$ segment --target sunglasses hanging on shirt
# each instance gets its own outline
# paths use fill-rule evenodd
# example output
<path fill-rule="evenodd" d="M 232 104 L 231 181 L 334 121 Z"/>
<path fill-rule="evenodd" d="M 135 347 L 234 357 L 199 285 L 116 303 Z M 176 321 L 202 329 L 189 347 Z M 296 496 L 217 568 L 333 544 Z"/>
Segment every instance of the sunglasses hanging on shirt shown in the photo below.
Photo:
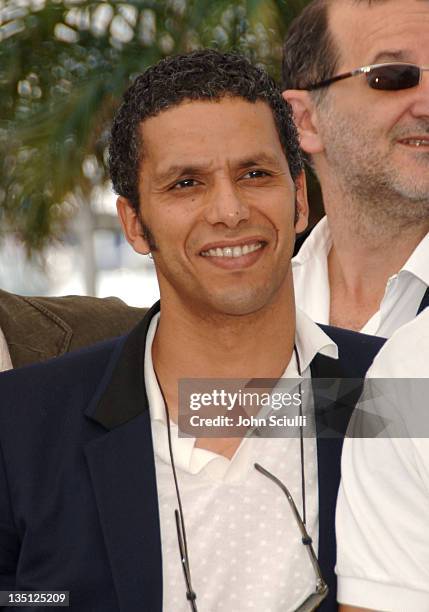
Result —
<path fill-rule="evenodd" d="M 302 518 L 288 489 L 277 477 L 257 463 L 253 464 L 256 470 L 276 484 L 284 493 L 289 503 L 300 533 L 302 543 L 308 552 L 315 576 L 315 591 L 306 598 L 303 603 L 296 608 L 295 612 L 314 612 L 327 596 L 329 592 L 328 586 L 323 578 L 317 558 L 312 545 L 312 539 L 309 535 L 306 528 L 306 513 L 304 443 L 303 428 L 300 424 L 301 493 L 303 505 Z M 171 438 L 171 430 L 168 406 L 157 378 L 165 408 L 167 425 L 168 444 L 174 483 L 179 508 L 174 510 L 180 559 L 184 576 L 186 591 L 186 598 L 189 603 L 191 612 L 198 612 L 197 603 L 197 595 L 192 585 L 191 572 L 182 502 L 178 483 Z M 299 376 L 302 376 L 300 360 L 296 345 L 294 351 Z M 299 410 L 302 417 L 302 403 Z M 301 395 L 301 382 L 299 388 Z"/>

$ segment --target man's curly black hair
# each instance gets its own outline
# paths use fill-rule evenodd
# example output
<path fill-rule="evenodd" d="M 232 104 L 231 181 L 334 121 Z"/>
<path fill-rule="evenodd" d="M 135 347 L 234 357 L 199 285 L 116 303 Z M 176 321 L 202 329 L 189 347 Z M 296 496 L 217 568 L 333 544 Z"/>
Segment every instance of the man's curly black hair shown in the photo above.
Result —
<path fill-rule="evenodd" d="M 226 96 L 239 97 L 253 103 L 259 100 L 266 102 L 271 108 L 281 144 L 287 159 L 291 175 L 294 181 L 303 169 L 297 133 L 288 103 L 282 98 L 280 90 L 273 79 L 262 69 L 252 64 L 244 57 L 235 53 L 222 53 L 212 49 L 206 49 L 161 60 L 136 78 L 124 95 L 123 101 L 116 114 L 112 127 L 109 154 L 110 174 L 115 192 L 128 199 L 137 211 L 139 207 L 138 180 L 140 164 L 143 156 L 142 132 L 138 129 L 142 121 L 189 100 L 209 100 L 218 101 Z"/>

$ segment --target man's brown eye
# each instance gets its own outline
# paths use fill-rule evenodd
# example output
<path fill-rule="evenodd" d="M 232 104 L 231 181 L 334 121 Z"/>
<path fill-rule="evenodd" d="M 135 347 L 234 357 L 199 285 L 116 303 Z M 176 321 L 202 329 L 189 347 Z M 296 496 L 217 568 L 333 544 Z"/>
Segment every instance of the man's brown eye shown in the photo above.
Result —
<path fill-rule="evenodd" d="M 177 182 L 173 187 L 175 189 L 179 189 L 196 186 L 197 182 L 193 179 L 184 179 L 182 180 Z"/>
<path fill-rule="evenodd" d="M 260 170 L 252 170 L 247 173 L 244 178 L 248 177 L 251 178 L 259 178 L 264 177 L 269 175 L 264 171 Z"/>

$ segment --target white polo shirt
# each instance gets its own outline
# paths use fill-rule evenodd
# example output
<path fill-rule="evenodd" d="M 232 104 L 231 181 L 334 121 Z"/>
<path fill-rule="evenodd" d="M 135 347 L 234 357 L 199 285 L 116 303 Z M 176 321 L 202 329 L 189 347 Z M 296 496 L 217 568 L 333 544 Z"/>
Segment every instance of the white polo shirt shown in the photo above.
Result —
<path fill-rule="evenodd" d="M 12 364 L 8 347 L 7 342 L 0 327 L 0 372 L 12 369 Z"/>
<path fill-rule="evenodd" d="M 429 612 L 429 392 L 429 307 L 419 316 L 396 332 L 380 351 L 367 374 L 371 386 L 367 398 L 373 398 L 362 406 L 365 411 L 387 416 L 388 428 L 395 433 L 399 424 L 401 437 L 363 438 L 345 438 L 342 459 L 342 480 L 339 493 L 336 518 L 337 548 L 338 600 L 342 603 L 379 611 L 400 612 Z"/>
<path fill-rule="evenodd" d="M 364 333 L 385 337 L 390 337 L 396 329 L 415 318 L 419 307 L 429 283 L 429 234 L 427 234 L 415 249 L 399 272 L 388 279 L 384 295 L 380 305 L 380 309 L 371 317 L 360 331 Z M 311 318 L 318 323 L 329 324 L 330 306 L 330 293 L 328 269 L 328 255 L 332 245 L 332 240 L 326 215 L 315 227 L 303 244 L 297 255 L 292 261 L 296 304 L 302 310 Z"/>
<path fill-rule="evenodd" d="M 298 509 L 302 511 L 300 445 L 298 438 L 244 438 L 231 460 L 195 446 L 196 439 L 178 437 L 178 427 L 171 422 L 172 444 L 184 514 L 193 587 L 197 595 L 197 604 L 202 611 L 219 612 L 231 611 L 284 612 L 295 609 L 308 595 L 315 591 L 315 576 L 296 523 L 284 494 L 276 485 L 256 471 L 253 464 L 255 460 L 283 481 L 290 490 Z M 151 415 L 160 515 L 163 565 L 163 608 L 165 612 L 189 612 L 190 607 L 185 594 L 185 583 L 179 555 L 174 510 L 178 506 L 170 462 L 164 404 L 152 366 L 151 348 L 158 321 L 157 315 L 151 322 L 146 341 L 145 366 L 145 380 Z M 338 353 L 335 343 L 303 313 L 298 311 L 296 321 L 296 341 L 303 377 L 310 377 L 310 364 L 317 352 L 337 359 Z M 307 527 L 317 551 L 318 539 L 318 490 L 316 442 L 314 438 L 304 438 L 305 460 Z M 299 378 L 294 355 L 284 373 L 284 378 Z"/>

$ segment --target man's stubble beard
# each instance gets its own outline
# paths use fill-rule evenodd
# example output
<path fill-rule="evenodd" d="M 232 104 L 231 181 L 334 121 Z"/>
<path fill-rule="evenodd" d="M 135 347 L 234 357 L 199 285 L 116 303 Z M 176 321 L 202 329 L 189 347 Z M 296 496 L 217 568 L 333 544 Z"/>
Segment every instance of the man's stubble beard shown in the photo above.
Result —
<path fill-rule="evenodd" d="M 381 154 L 380 137 L 365 122 L 365 118 L 361 116 L 345 117 L 334 111 L 330 102 L 325 99 L 321 103 L 321 121 L 319 127 L 322 140 L 325 145 L 325 159 L 331 175 L 329 179 L 341 193 L 342 199 L 341 207 L 345 215 L 354 219 L 358 226 L 383 225 L 385 231 L 389 225 L 396 227 L 418 225 L 429 221 L 429 153 L 415 151 L 420 157 L 415 163 L 427 165 L 427 180 L 418 180 L 411 166 L 408 175 L 405 169 L 392 162 L 395 144 L 395 140 L 414 132 L 409 129 L 399 128 L 390 136 L 391 140 L 385 155 Z M 413 126 L 415 133 L 429 133 L 429 120 L 417 120 Z"/>
<path fill-rule="evenodd" d="M 211 315 L 216 319 L 216 316 L 246 316 L 252 314 L 256 314 L 267 306 L 267 302 L 275 295 L 276 291 L 280 289 L 280 281 L 277 286 L 271 287 L 271 280 L 268 287 L 263 287 L 257 290 L 251 287 L 247 287 L 245 292 L 241 289 L 235 293 L 230 290 L 226 291 L 224 297 L 218 295 L 216 300 L 217 304 L 213 303 Z M 153 231 L 148 224 L 144 221 L 140 210 L 138 214 L 141 230 L 140 235 L 146 242 L 150 249 L 150 253 L 159 253 L 159 246 Z M 292 246 L 288 259 L 289 264 L 284 276 L 285 281 L 287 275 L 291 276 L 290 266 L 290 262 L 292 255 Z M 299 213 L 297 202 L 295 199 L 295 224 L 298 219 Z M 196 299 L 194 295 L 189 295 L 190 303 L 195 303 Z M 168 282 L 174 285 L 173 279 L 171 277 Z"/>
<path fill-rule="evenodd" d="M 158 251 L 158 246 L 154 235 L 150 227 L 144 222 L 140 211 L 138 211 L 138 217 L 140 224 L 141 231 L 140 232 L 141 237 L 146 241 L 151 253 Z"/>

